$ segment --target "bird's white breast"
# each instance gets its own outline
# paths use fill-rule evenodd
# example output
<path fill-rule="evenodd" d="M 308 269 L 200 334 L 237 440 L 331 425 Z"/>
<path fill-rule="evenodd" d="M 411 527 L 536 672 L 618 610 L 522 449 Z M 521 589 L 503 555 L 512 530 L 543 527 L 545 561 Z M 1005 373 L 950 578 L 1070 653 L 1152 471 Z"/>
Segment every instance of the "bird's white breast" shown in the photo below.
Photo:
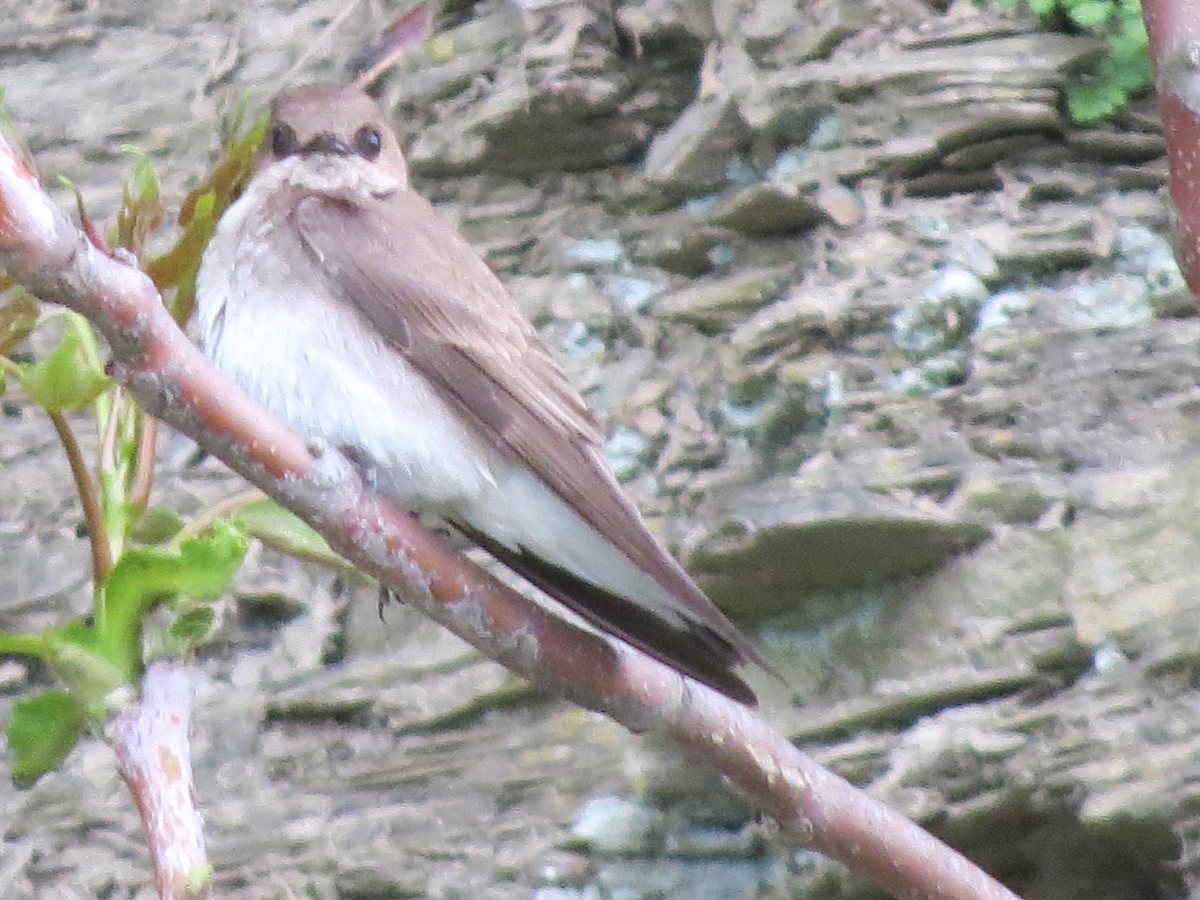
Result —
<path fill-rule="evenodd" d="M 372 332 L 353 310 L 331 297 L 309 258 L 290 259 L 272 238 L 272 229 L 282 226 L 263 214 L 263 194 L 278 186 L 260 177 L 223 217 L 205 255 L 197 280 L 197 315 L 203 349 L 221 371 L 299 434 L 350 450 L 382 489 L 409 508 L 455 511 L 495 484 L 495 465 L 504 465 L 449 408 L 423 377 Z"/>

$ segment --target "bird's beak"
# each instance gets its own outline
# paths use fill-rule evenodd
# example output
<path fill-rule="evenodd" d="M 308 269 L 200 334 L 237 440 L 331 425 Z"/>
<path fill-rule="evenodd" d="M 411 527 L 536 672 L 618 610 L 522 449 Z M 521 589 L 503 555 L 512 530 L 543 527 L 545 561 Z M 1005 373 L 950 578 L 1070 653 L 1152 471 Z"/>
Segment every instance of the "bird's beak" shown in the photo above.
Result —
<path fill-rule="evenodd" d="M 352 154 L 352 150 L 350 146 L 335 135 L 329 132 L 321 132 L 311 139 L 301 150 L 302 155 L 322 154 L 327 155 L 348 156 Z"/>

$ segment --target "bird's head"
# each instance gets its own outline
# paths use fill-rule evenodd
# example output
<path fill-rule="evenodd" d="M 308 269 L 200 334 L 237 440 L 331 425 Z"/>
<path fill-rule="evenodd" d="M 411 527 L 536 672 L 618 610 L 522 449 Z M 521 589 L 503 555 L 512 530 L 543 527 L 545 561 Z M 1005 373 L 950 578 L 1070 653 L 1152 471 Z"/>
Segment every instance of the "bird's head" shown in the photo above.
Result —
<path fill-rule="evenodd" d="M 322 179 L 339 180 L 350 178 L 368 183 L 403 188 L 408 186 L 407 167 L 397 138 L 376 102 L 356 86 L 316 82 L 279 93 L 271 102 L 271 122 L 259 154 L 258 171 L 283 166 Z"/>

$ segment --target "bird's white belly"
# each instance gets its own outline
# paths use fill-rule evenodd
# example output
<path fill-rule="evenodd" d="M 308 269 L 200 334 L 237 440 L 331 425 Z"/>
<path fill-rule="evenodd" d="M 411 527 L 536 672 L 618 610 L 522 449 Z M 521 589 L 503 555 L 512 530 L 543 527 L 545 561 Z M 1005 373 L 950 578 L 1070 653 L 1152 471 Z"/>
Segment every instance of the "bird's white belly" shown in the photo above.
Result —
<path fill-rule="evenodd" d="M 300 282 L 300 273 L 284 271 L 286 260 L 261 248 L 265 243 L 243 241 L 234 207 L 229 228 L 216 236 L 200 273 L 198 292 L 202 344 L 218 369 L 299 434 L 350 451 L 378 487 L 407 508 L 455 514 L 472 506 L 483 492 L 495 488 L 496 468 L 507 468 L 494 450 L 487 448 L 423 377 L 368 329 L 356 314 L 328 296 L 318 283 L 311 292 L 282 292 L 278 286 Z"/>

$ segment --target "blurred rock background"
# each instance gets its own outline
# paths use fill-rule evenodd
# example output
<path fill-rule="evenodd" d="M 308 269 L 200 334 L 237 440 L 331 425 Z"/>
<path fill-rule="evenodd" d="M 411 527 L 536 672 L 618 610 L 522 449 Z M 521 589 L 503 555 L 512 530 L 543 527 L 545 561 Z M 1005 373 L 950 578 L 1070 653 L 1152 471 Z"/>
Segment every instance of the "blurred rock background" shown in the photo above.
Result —
<path fill-rule="evenodd" d="M 1029 18 L 971 3 L 912 0 L 632 0 L 614 5 L 576 0 L 449 2 L 436 35 L 382 82 L 421 191 L 437 202 L 500 273 L 609 429 L 608 453 L 630 492 L 719 603 L 762 639 L 792 689 L 760 678 L 764 715 L 822 761 L 964 850 L 1032 900 L 1200 897 L 1200 516 L 1200 324 L 1172 257 L 1162 140 L 1151 98 L 1099 128 L 1077 129 L 1063 116 L 1063 86 L 1100 51 L 1091 37 L 1042 33 Z M 780 847 L 750 808 L 666 747 L 537 693 L 407 609 L 391 606 L 379 624 L 372 590 L 256 548 L 224 608 L 220 639 L 198 663 L 195 760 L 219 895 L 262 898 L 875 898 L 879 892 L 817 856 Z M 249 86 L 260 103 L 290 79 L 331 78 L 403 8 L 372 0 L 349 5 L 334 0 L 149 4 L 126 0 L 8 0 L 0 30 L 0 77 L 12 118 L 48 177 L 70 177 L 100 219 L 115 209 L 131 143 L 151 154 L 175 203 L 214 158 L 221 118 Z M 147 856 L 106 747 L 93 741 L 27 793 L 0 783 L 0 893 L 7 897 L 150 897 Z M 48 424 L 11 392 L 0 425 L 0 628 L 31 629 L 87 608 L 86 549 L 66 469 Z M 164 435 L 156 502 L 187 512 L 240 487 L 215 461 L 187 468 L 188 444 Z M 14 661 L 0 664 L 0 708 L 44 680 L 44 673 Z"/>

